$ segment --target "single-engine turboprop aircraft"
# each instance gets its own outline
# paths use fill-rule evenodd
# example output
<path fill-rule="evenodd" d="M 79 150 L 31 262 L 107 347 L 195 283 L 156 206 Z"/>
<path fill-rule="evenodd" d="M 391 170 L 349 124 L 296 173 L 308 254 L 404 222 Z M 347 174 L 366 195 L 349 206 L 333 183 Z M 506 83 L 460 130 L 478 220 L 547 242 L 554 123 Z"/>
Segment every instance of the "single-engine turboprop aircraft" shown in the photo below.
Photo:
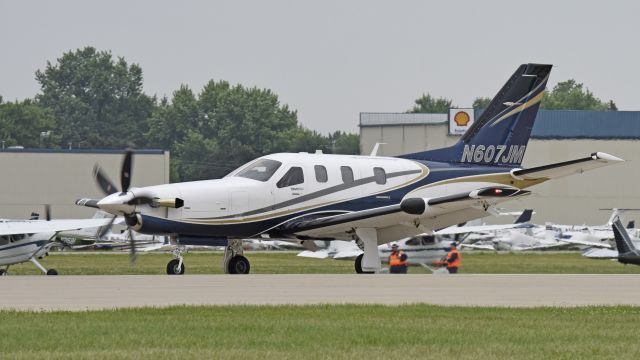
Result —
<path fill-rule="evenodd" d="M 249 273 L 250 262 L 243 256 L 241 238 L 291 238 L 301 240 L 356 240 L 363 249 L 363 255 L 355 260 L 362 272 L 379 272 L 378 245 L 443 228 L 488 215 L 490 209 L 498 203 L 525 196 L 531 192 L 523 189 L 552 179 L 624 161 L 606 153 L 595 152 L 583 158 L 526 169 L 520 167 L 552 65 L 524 64 L 519 67 L 489 104 L 487 108 L 456 144 L 450 147 L 393 157 L 338 155 L 299 153 L 282 153 L 263 156 L 241 167 L 220 179 L 130 188 L 132 151 L 126 153 L 121 174 L 121 192 L 110 182 L 98 167 L 95 172 L 97 181 L 107 196 L 99 200 L 79 199 L 76 204 L 99 208 L 117 216 L 124 216 L 128 225 L 137 232 L 169 236 L 179 245 L 199 245 L 226 246 L 224 266 L 227 273 Z M 167 273 L 174 274 L 185 272 L 181 253 L 167 265 Z"/>

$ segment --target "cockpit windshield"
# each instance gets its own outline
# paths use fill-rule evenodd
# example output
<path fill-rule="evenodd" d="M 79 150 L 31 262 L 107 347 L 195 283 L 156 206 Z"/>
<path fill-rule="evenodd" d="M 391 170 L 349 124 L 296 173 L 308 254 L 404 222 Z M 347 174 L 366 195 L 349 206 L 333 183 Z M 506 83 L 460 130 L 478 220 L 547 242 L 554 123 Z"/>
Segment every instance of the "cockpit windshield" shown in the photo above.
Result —
<path fill-rule="evenodd" d="M 270 179 L 276 171 L 282 164 L 281 162 L 274 160 L 264 158 L 258 159 L 248 165 L 244 167 L 238 172 L 231 176 L 235 176 L 247 178 L 264 182 Z"/>

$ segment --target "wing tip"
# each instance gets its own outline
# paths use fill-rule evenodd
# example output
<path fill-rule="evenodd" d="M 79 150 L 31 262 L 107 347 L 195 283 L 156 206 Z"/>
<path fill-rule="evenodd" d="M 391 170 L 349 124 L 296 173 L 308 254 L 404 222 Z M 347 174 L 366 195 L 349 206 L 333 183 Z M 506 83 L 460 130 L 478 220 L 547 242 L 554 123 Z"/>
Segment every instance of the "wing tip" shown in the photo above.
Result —
<path fill-rule="evenodd" d="M 607 162 L 625 162 L 625 160 L 621 158 L 612 155 L 604 152 L 595 152 L 591 155 L 594 160 L 603 160 Z"/>

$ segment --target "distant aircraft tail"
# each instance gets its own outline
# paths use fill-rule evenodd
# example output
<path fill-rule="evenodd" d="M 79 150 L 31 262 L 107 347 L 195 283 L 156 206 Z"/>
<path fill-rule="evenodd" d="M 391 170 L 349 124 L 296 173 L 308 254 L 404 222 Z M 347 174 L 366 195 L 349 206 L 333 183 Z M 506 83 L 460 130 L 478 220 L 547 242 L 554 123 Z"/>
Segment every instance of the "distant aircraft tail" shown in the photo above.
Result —
<path fill-rule="evenodd" d="M 525 209 L 520 216 L 516 219 L 515 224 L 524 223 L 530 222 L 532 217 L 533 211 L 532 209 Z"/>
<path fill-rule="evenodd" d="M 613 230 L 616 244 L 619 255 L 627 253 L 634 252 L 636 249 L 627 232 L 624 227 L 619 218 L 616 218 L 612 225 Z"/>
<path fill-rule="evenodd" d="M 522 162 L 530 135 L 549 76 L 552 65 L 534 64 L 522 64 L 500 90 L 480 116 L 463 135 L 459 142 L 451 147 L 415 153 L 399 156 L 408 159 L 467 163 L 471 164 L 505 166 L 518 167 Z"/>

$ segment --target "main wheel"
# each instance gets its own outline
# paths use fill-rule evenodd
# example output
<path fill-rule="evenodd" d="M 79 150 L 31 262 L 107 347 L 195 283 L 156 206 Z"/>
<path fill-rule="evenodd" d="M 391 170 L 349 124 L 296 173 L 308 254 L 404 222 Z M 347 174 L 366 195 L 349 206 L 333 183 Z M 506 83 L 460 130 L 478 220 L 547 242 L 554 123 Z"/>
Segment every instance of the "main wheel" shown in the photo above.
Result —
<path fill-rule="evenodd" d="M 227 270 L 229 274 L 249 274 L 250 270 L 250 264 L 247 258 L 243 256 L 239 255 L 232 257 L 229 261 Z"/>
<path fill-rule="evenodd" d="M 7 275 L 7 271 L 4 269 L 0 269 L 0 276 L 5 276 Z"/>
<path fill-rule="evenodd" d="M 54 269 L 49 269 L 46 273 L 46 275 L 58 275 L 58 272 Z"/>
<path fill-rule="evenodd" d="M 179 263 L 180 263 L 178 259 L 172 259 L 167 265 L 166 271 L 168 275 L 180 275 L 184 274 L 185 270 L 185 266 L 183 262 L 179 268 Z"/>
<path fill-rule="evenodd" d="M 373 272 L 363 271 L 362 267 L 362 263 L 363 255 L 365 254 L 361 254 L 357 256 L 355 260 L 355 269 L 356 273 L 361 274 L 371 274 L 375 272 Z"/>

